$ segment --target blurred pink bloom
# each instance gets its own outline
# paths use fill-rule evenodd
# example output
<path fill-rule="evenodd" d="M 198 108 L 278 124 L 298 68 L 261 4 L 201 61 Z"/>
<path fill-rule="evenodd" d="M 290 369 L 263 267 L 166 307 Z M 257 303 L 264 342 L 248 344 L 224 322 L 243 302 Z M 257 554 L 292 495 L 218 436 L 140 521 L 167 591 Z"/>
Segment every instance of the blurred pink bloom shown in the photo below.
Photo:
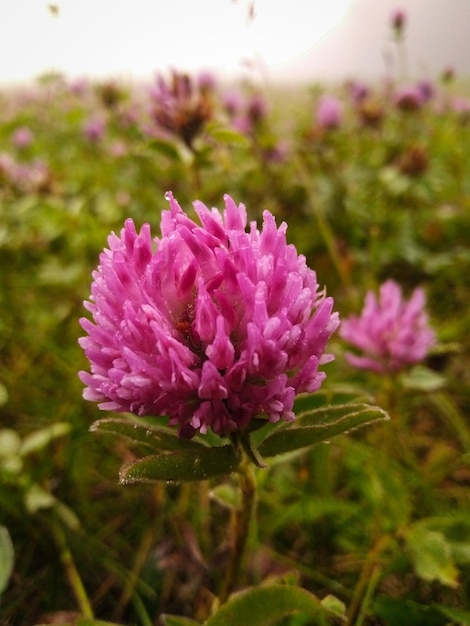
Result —
<path fill-rule="evenodd" d="M 201 91 L 211 91 L 215 89 L 217 84 L 217 80 L 214 74 L 207 70 L 200 72 L 197 78 L 197 85 Z"/>
<path fill-rule="evenodd" d="M 391 18 L 391 24 L 392 28 L 398 37 L 402 35 L 406 25 L 407 17 L 406 13 L 401 9 L 397 9 L 392 12 Z"/>
<path fill-rule="evenodd" d="M 239 112 L 243 105 L 243 98 L 238 92 L 232 91 L 226 91 L 222 96 L 222 104 L 224 109 L 230 117 L 234 116 Z"/>
<path fill-rule="evenodd" d="M 350 94 L 352 99 L 355 104 L 360 104 L 366 100 L 369 97 L 370 91 L 369 87 L 365 84 L 357 81 L 353 81 L 348 84 Z"/>
<path fill-rule="evenodd" d="M 316 112 L 316 119 L 317 123 L 321 128 L 330 129 L 338 128 L 342 124 L 343 118 L 343 109 L 342 104 L 335 96 L 326 95 L 321 97 L 317 105 Z"/>
<path fill-rule="evenodd" d="M 83 126 L 83 132 L 85 136 L 89 141 L 94 142 L 99 142 L 103 138 L 106 128 L 106 123 L 103 117 L 99 116 L 93 116 L 86 121 Z"/>
<path fill-rule="evenodd" d="M 122 141 L 114 141 L 110 147 L 110 152 L 111 156 L 117 158 L 125 156 L 128 154 L 128 148 L 126 144 Z"/>
<path fill-rule="evenodd" d="M 42 160 L 37 160 L 30 163 L 21 163 L 17 161 L 10 155 L 6 153 L 0 153 L 0 181 L 8 185 L 13 189 L 22 193 L 31 193 L 49 190 L 51 181 L 51 173 L 47 165 Z"/>
<path fill-rule="evenodd" d="M 366 295 L 364 308 L 360 316 L 352 316 L 342 321 L 340 335 L 343 339 L 361 351 L 363 355 L 347 353 L 346 358 L 351 365 L 361 369 L 368 369 L 379 373 L 396 372 L 412 364 L 422 361 L 435 343 L 435 335 L 428 323 L 428 318 L 425 308 L 425 294 L 421 288 L 416 288 L 408 301 L 404 299 L 399 285 L 392 280 L 387 280 L 380 288 L 379 300 L 370 290 Z"/>
<path fill-rule="evenodd" d="M 76 96 L 80 96 L 84 94 L 89 88 L 89 80 L 84 77 L 73 78 L 69 84 L 70 91 Z"/>
<path fill-rule="evenodd" d="M 15 147 L 19 149 L 23 149 L 29 147 L 33 140 L 33 132 L 27 127 L 23 126 L 16 129 L 13 133 L 12 138 L 12 142 Z"/>
<path fill-rule="evenodd" d="M 420 109 L 428 98 L 419 85 L 409 85 L 401 88 L 396 92 L 394 98 L 396 107 L 404 111 L 410 111 Z"/>
<path fill-rule="evenodd" d="M 260 94 L 253 94 L 248 100 L 246 106 L 246 114 L 249 120 L 256 124 L 258 123 L 266 117 L 268 110 L 268 106 L 265 98 Z"/>
<path fill-rule="evenodd" d="M 286 243 L 286 223 L 277 227 L 273 216 L 266 210 L 263 215 L 263 229 L 259 231 L 255 222 L 250 223 L 248 230 L 246 209 L 225 195 L 225 211 L 211 210 L 198 201 L 193 204 L 202 225 L 198 225 L 184 213 L 172 194 L 167 193 L 170 209 L 162 212 L 161 237 L 152 239 L 149 224 L 144 224 L 138 234 L 132 220 L 128 219 L 119 236 L 112 232 L 93 277 L 90 301 L 84 302 L 94 321 L 82 317 L 81 324 L 88 335 L 78 340 L 90 362 L 91 373 L 80 371 L 80 377 L 86 386 L 84 398 L 98 403 L 101 409 L 147 415 L 167 415 L 170 425 L 178 427 L 180 435 L 188 437 L 210 429 L 221 435 L 248 428 L 252 419 L 263 416 L 271 422 L 294 420 L 293 404 L 296 393 L 317 391 L 326 375 L 318 368 L 334 358 L 325 352 L 326 342 L 339 325 L 338 314 L 332 312 L 333 300 L 319 290 L 315 273 L 293 246 Z"/>
<path fill-rule="evenodd" d="M 417 88 L 421 95 L 421 99 L 423 103 L 429 102 L 435 95 L 435 86 L 430 81 L 424 80 L 417 83 Z"/>
<path fill-rule="evenodd" d="M 157 76 L 156 84 L 150 89 L 149 94 L 151 101 L 151 116 L 159 128 L 166 132 L 180 137 L 188 147 L 192 148 L 194 140 L 202 131 L 207 122 L 211 121 L 213 114 L 213 105 L 210 90 L 199 84 L 188 74 L 174 71 L 167 80 L 161 75 Z"/>

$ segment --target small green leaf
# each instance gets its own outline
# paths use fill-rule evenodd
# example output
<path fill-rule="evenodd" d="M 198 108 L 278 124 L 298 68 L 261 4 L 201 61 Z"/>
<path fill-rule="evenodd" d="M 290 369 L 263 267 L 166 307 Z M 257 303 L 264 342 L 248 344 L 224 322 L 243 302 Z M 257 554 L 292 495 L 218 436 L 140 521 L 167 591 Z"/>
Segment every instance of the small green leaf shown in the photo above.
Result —
<path fill-rule="evenodd" d="M 402 375 L 401 380 L 402 383 L 405 388 L 418 391 L 429 392 L 440 390 L 446 385 L 446 379 L 441 375 L 421 365 L 417 365 L 408 372 Z"/>
<path fill-rule="evenodd" d="M 234 485 L 226 482 L 215 486 L 210 492 L 210 497 L 220 505 L 229 510 L 240 510 L 242 498 L 241 497 L 240 489 Z"/>
<path fill-rule="evenodd" d="M 196 621 L 186 617 L 175 616 L 171 615 L 162 615 L 160 619 L 162 620 L 164 626 L 200 626 L 200 623 Z"/>
<path fill-rule="evenodd" d="M 295 400 L 293 409 L 296 416 L 300 416 L 306 412 L 310 412 L 315 409 L 327 407 L 334 405 L 353 403 L 369 403 L 373 401 L 372 396 L 363 390 L 353 386 L 336 386 L 330 389 L 323 388 L 313 393 L 303 393 L 298 395 Z"/>
<path fill-rule="evenodd" d="M 8 400 L 8 391 L 6 386 L 0 382 L 0 406 L 2 406 L 6 404 Z"/>
<path fill-rule="evenodd" d="M 25 494 L 24 499 L 25 506 L 28 511 L 33 514 L 39 510 L 52 508 L 56 503 L 56 498 L 49 492 L 45 490 L 37 484 L 33 484 Z"/>
<path fill-rule="evenodd" d="M 381 419 L 388 419 L 387 413 L 378 407 L 359 403 L 333 406 L 319 408 L 303 414 L 290 424 L 277 430 L 266 438 L 260 445 L 258 450 L 262 457 L 268 457 L 289 452 L 330 440 L 334 437 L 343 434 Z"/>
<path fill-rule="evenodd" d="M 85 617 L 84 617 L 80 619 L 79 619 L 75 622 L 75 626 L 122 626 L 122 624 L 118 624 L 115 622 L 104 622 L 103 620 L 99 619 L 89 619 Z"/>
<path fill-rule="evenodd" d="M 339 617 L 344 618 L 346 614 L 346 605 L 341 600 L 336 597 L 332 595 L 328 595 L 323 598 L 321 602 L 322 606 Z"/>
<path fill-rule="evenodd" d="M 152 150 L 175 161 L 180 161 L 180 153 L 176 144 L 173 142 L 160 138 L 154 138 L 148 143 L 148 147 Z"/>
<path fill-rule="evenodd" d="M 235 130 L 225 127 L 216 126 L 208 125 L 206 129 L 206 133 L 211 136 L 215 140 L 225 144 L 234 145 L 242 147 L 248 147 L 249 142 L 246 136 Z"/>
<path fill-rule="evenodd" d="M 284 616 L 301 612 L 309 615 L 312 619 L 312 626 L 317 623 L 315 618 L 323 618 L 329 613 L 314 595 L 302 588 L 289 585 L 275 585 L 256 587 L 234 595 L 214 614 L 205 622 L 203 626 L 239 626 L 243 624 L 251 626 L 269 626 L 276 623 Z"/>
<path fill-rule="evenodd" d="M 14 456 L 18 454 L 21 447 L 21 439 L 18 433 L 12 429 L 6 428 L 0 430 L 0 458 L 8 458 Z"/>
<path fill-rule="evenodd" d="M 460 626 L 470 626 L 470 611 L 441 606 L 439 605 L 433 605 L 431 606 L 448 619 L 452 620 L 452 623 L 458 624 Z"/>
<path fill-rule="evenodd" d="M 13 569 L 14 561 L 14 548 L 8 530 L 4 526 L 0 526 L 0 595 L 6 589 Z"/>
<path fill-rule="evenodd" d="M 178 436 L 175 430 L 163 427 L 157 427 L 146 424 L 140 423 L 132 419 L 118 418 L 106 418 L 96 421 L 91 425 L 90 430 L 94 432 L 103 432 L 118 435 L 126 438 L 136 443 L 142 444 L 154 451 L 171 451 L 187 449 L 202 450 L 207 450 L 206 446 L 193 440 L 185 439 Z"/>
<path fill-rule="evenodd" d="M 422 523 L 418 522 L 406 530 L 405 537 L 416 574 L 425 581 L 438 581 L 442 584 L 453 588 L 457 587 L 458 581 L 458 570 L 453 560 L 451 545 L 447 540 L 443 533 L 434 530 L 430 530 Z"/>
<path fill-rule="evenodd" d="M 148 456 L 136 462 L 124 465 L 120 471 L 120 483 L 125 484 L 160 481 L 172 481 L 176 482 L 199 481 L 231 473 L 236 469 L 239 463 L 239 459 L 232 445 L 227 445 L 221 447 L 185 450 L 179 450 L 159 455 Z"/>
<path fill-rule="evenodd" d="M 71 424 L 63 422 L 58 422 L 28 435 L 24 438 L 20 450 L 20 455 L 24 456 L 41 450 L 50 444 L 52 440 L 65 435 L 69 433 L 71 429 Z"/>

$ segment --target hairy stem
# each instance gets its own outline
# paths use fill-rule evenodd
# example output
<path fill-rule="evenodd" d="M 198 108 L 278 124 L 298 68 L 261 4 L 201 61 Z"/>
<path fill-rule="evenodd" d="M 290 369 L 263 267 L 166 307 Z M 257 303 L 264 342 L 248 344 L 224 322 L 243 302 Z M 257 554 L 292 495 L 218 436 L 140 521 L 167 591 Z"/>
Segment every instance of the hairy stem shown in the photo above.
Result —
<path fill-rule="evenodd" d="M 92 607 L 79 573 L 75 565 L 72 554 L 66 542 L 65 536 L 61 527 L 57 524 L 53 524 L 52 529 L 53 535 L 57 546 L 59 550 L 59 555 L 65 570 L 68 581 L 75 596 L 78 605 L 83 616 L 88 619 L 94 619 Z"/>
<path fill-rule="evenodd" d="M 239 484 L 241 492 L 241 504 L 239 509 L 233 511 L 231 523 L 231 549 L 230 558 L 219 594 L 219 602 L 224 603 L 240 582 L 243 576 L 243 568 L 246 556 L 247 548 L 251 534 L 255 514 L 256 502 L 256 483 L 253 465 L 249 459 L 244 455 L 243 459 L 238 470 L 239 474 Z"/>

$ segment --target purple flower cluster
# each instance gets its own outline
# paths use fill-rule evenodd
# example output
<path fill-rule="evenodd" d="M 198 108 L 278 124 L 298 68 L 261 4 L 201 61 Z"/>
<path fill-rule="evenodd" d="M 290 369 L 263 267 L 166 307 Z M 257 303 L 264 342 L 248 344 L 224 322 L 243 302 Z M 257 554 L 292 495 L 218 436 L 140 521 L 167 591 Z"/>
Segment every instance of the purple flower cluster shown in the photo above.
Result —
<path fill-rule="evenodd" d="M 350 353 L 345 354 L 348 362 L 357 368 L 370 370 L 380 373 L 392 373 L 423 360 L 431 347 L 435 344 L 435 335 L 428 323 L 428 318 L 425 308 L 425 294 L 421 288 L 416 288 L 408 301 L 404 299 L 400 286 L 392 280 L 388 280 L 381 286 L 378 300 L 373 292 L 369 291 L 366 296 L 364 308 L 360 316 L 353 316 L 342 321 L 340 335 L 346 341 L 364 353 L 360 356 Z"/>
<path fill-rule="evenodd" d="M 263 417 L 272 422 L 294 420 L 293 404 L 296 393 L 317 391 L 326 375 L 318 367 L 334 358 L 324 353 L 327 341 L 339 324 L 338 314 L 332 311 L 334 301 L 319 290 L 315 272 L 307 266 L 305 258 L 286 242 L 286 224 L 277 227 L 273 215 L 264 211 L 261 233 L 254 221 L 247 227 L 246 209 L 225 195 L 225 211 L 211 210 L 199 201 L 193 203 L 201 226 L 187 216 L 172 195 L 167 193 L 170 209 L 162 212 L 161 237 L 152 240 L 149 224 L 144 224 L 139 233 L 129 218 L 119 236 L 112 232 L 93 277 L 90 300 L 84 303 L 94 319 L 81 318 L 81 324 L 87 335 L 79 340 L 91 365 L 91 373 L 80 371 L 86 399 L 98 402 L 101 409 L 130 412 L 140 415 L 167 415 L 170 425 L 178 427 L 180 435 L 187 437 L 211 429 L 222 436 L 247 428 L 253 418 Z"/>
<path fill-rule="evenodd" d="M 213 106 L 211 94 L 214 84 L 207 74 L 200 77 L 199 83 L 193 80 L 188 74 L 174 71 L 167 80 L 161 75 L 157 76 L 157 81 L 149 93 L 151 100 L 151 115 L 158 128 L 167 133 L 181 138 L 190 149 L 195 139 L 202 131 L 206 123 L 212 119 L 213 113 Z"/>
<path fill-rule="evenodd" d="M 50 191 L 52 184 L 51 174 L 47 165 L 42 160 L 36 160 L 32 162 L 20 162 L 8 153 L 2 152 L 0 155 L 0 184 L 17 192 L 24 193 L 33 193 Z"/>
<path fill-rule="evenodd" d="M 334 129 L 340 127 L 343 121 L 343 107 L 341 101 L 334 96 L 324 95 L 320 99 L 317 105 L 316 112 L 316 121 L 320 128 L 327 129 Z"/>

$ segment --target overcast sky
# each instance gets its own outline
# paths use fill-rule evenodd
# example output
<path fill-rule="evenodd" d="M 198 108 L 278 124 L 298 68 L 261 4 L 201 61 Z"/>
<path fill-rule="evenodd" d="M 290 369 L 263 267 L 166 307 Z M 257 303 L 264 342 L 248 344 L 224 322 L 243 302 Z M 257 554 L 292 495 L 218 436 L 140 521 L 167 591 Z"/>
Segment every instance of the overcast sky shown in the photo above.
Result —
<path fill-rule="evenodd" d="M 95 78 L 113 76 L 129 79 L 152 78 L 156 72 L 171 68 L 185 70 L 212 69 L 226 77 L 246 73 L 247 60 L 263 78 L 273 79 L 337 80 L 347 78 L 373 79 L 382 77 L 393 68 L 395 51 L 391 37 L 390 16 L 395 9 L 403 9 L 408 19 L 406 38 L 407 66 L 411 78 L 433 78 L 451 65 L 459 75 L 470 76 L 470 0 L 254 0 L 255 15 L 251 22 L 247 16 L 251 0 L 98 0 L 2 0 L 3 6 L 0 10 L 0 83 L 30 80 L 47 71 L 59 71 L 71 77 L 88 75 Z M 48 3 L 59 10 L 51 12 Z"/>

